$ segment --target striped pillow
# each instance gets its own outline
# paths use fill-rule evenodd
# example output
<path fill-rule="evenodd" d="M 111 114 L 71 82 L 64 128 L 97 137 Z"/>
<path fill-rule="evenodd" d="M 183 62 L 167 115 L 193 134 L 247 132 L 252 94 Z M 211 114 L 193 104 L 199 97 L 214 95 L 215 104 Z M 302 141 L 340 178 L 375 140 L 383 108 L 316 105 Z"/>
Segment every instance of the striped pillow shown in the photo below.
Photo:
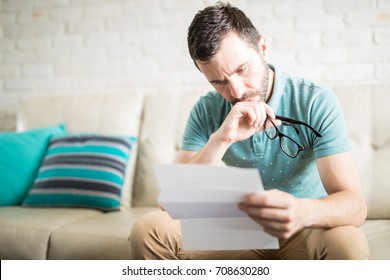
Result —
<path fill-rule="evenodd" d="M 50 143 L 43 162 L 35 180 L 32 188 L 23 202 L 23 206 L 54 207 L 79 207 L 96 208 L 105 211 L 118 210 L 120 205 L 120 200 L 126 167 L 135 138 L 116 137 L 95 135 L 69 135 L 60 137 L 53 137 Z"/>

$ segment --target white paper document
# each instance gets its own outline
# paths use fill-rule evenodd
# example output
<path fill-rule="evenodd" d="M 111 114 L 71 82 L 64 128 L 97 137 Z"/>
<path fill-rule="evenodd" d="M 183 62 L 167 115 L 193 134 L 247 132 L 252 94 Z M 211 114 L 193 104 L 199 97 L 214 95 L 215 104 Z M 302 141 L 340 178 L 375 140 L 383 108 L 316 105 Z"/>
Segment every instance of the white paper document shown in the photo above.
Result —
<path fill-rule="evenodd" d="M 169 164 L 167 165 L 156 165 L 155 170 L 160 189 L 159 203 L 170 215 L 174 219 L 180 219 L 184 250 L 217 250 L 274 249 L 279 248 L 278 239 L 263 231 L 261 226 L 248 217 L 245 213 L 238 209 L 237 204 L 242 196 L 251 193 L 260 193 L 264 190 L 257 168 L 241 168 L 218 166 L 183 164 Z"/>

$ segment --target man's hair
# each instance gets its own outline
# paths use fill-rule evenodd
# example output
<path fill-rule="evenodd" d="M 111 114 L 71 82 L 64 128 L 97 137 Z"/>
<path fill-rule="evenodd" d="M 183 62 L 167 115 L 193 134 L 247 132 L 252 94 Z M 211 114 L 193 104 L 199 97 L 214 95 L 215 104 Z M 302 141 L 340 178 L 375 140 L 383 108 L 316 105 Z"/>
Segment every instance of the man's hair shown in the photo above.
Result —
<path fill-rule="evenodd" d="M 219 2 L 214 5 L 207 7 L 196 14 L 188 29 L 188 34 L 187 38 L 189 53 L 196 66 L 196 61 L 208 63 L 219 50 L 221 42 L 229 32 L 234 32 L 242 39 L 247 42 L 249 46 L 257 50 L 258 48 L 258 39 L 260 35 L 258 31 L 247 16 L 239 9 L 230 5 L 229 3 Z"/>

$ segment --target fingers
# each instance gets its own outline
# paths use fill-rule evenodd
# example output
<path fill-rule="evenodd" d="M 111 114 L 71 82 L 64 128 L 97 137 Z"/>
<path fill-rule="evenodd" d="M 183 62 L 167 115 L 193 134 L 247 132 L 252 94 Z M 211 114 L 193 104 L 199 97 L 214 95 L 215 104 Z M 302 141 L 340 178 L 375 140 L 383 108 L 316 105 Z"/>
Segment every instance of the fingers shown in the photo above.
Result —
<path fill-rule="evenodd" d="M 266 110 L 266 116 L 267 114 L 270 118 L 274 119 L 276 118 L 275 114 L 273 110 L 268 104 L 264 103 L 265 107 L 264 105 L 265 112 Z"/>
<path fill-rule="evenodd" d="M 261 225 L 264 231 L 276 237 L 284 239 L 291 237 L 295 232 L 299 230 L 299 228 L 293 225 L 295 224 L 292 223 L 280 222 L 272 220 L 259 219 L 256 217 L 251 217 L 254 221 Z"/>
<path fill-rule="evenodd" d="M 239 208 L 255 221 L 263 227 L 264 231 L 280 238 L 287 238 L 290 236 L 300 228 L 299 220 L 297 216 L 297 200 L 292 196 L 284 192 L 276 190 L 269 190 L 271 191 L 266 191 L 261 194 L 253 194 L 244 196 L 238 205 Z"/>
<path fill-rule="evenodd" d="M 242 198 L 241 203 L 246 206 L 268 207 L 269 208 L 282 208 L 284 209 L 291 208 L 294 203 L 294 197 L 287 193 L 274 189 L 270 190 L 264 192 L 260 194 L 248 194 Z"/>
<path fill-rule="evenodd" d="M 293 219 L 294 209 L 294 205 L 289 198 L 285 199 L 281 199 L 281 197 L 273 196 L 268 197 L 260 195 L 252 195 L 249 196 L 238 204 L 239 209 L 245 212 L 251 217 L 255 219 L 266 220 L 283 223 L 290 223 Z"/>
<path fill-rule="evenodd" d="M 218 138 L 227 143 L 232 143 L 245 140 L 252 136 L 254 134 L 264 129 L 264 124 L 267 117 L 269 111 L 273 117 L 274 115 L 273 110 L 266 103 L 262 102 L 255 102 L 249 101 L 247 102 L 239 102 L 235 104 L 230 112 L 217 132 Z"/>
<path fill-rule="evenodd" d="M 255 115 L 255 118 L 252 124 L 251 125 L 255 128 L 263 127 L 264 125 L 264 123 L 267 117 L 266 111 L 264 106 L 260 103 L 256 104 L 251 104 L 253 107 Z"/>
<path fill-rule="evenodd" d="M 291 212 L 290 211 L 286 209 L 272 208 L 264 208 L 243 206 L 239 206 L 241 210 L 242 210 L 248 214 L 248 215 L 254 219 L 264 220 L 264 223 L 268 221 L 270 222 L 287 223 L 291 222 L 292 220 Z"/>
<path fill-rule="evenodd" d="M 247 120 L 247 124 L 255 128 L 259 128 L 263 129 L 266 118 L 269 116 L 272 118 L 275 118 L 275 115 L 271 107 L 267 104 L 263 102 L 240 102 L 235 105 L 235 106 L 242 114 L 246 116 Z"/>
<path fill-rule="evenodd" d="M 259 106 L 255 105 L 254 108 L 255 113 L 256 117 L 256 118 L 253 123 L 252 125 L 255 129 L 256 128 L 260 125 L 261 125 L 263 119 L 262 106 Z"/>
<path fill-rule="evenodd" d="M 279 238 L 288 238 L 298 229 L 295 225 L 293 217 L 290 212 L 285 209 L 265 208 L 261 208 L 253 207 L 245 208 L 241 209 L 246 212 L 250 218 L 262 226 L 264 231 L 270 234 Z"/>
<path fill-rule="evenodd" d="M 263 226 L 263 230 L 268 233 L 278 238 L 285 239 L 287 239 L 291 237 L 296 231 L 290 227 L 287 227 L 283 224 L 272 224 L 274 225 L 269 225 Z"/>

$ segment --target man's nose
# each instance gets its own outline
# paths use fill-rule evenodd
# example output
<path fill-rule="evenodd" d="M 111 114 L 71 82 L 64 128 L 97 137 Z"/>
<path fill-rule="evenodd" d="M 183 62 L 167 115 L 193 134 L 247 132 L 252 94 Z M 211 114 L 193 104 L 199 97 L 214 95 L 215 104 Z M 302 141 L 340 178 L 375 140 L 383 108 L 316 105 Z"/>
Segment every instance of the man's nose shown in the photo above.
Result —
<path fill-rule="evenodd" d="M 238 77 L 231 77 L 230 84 L 230 95 L 236 99 L 241 99 L 243 96 L 245 92 L 245 87 L 243 81 Z"/>

